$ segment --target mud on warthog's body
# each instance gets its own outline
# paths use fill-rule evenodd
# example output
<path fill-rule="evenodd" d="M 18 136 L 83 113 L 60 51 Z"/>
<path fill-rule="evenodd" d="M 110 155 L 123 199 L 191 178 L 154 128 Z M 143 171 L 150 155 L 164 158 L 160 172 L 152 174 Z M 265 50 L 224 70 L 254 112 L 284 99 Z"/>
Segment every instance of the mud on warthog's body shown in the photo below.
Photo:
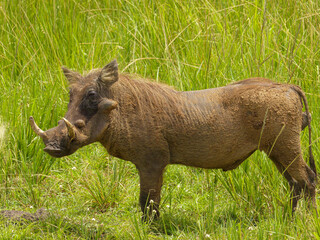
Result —
<path fill-rule="evenodd" d="M 158 213 L 163 172 L 168 164 L 180 164 L 204 168 L 220 168 L 224 170 L 234 169 L 258 149 L 265 152 L 289 182 L 292 189 L 292 202 L 294 211 L 302 189 L 306 189 L 307 194 L 315 206 L 315 192 L 316 172 L 310 144 L 310 169 L 302 158 L 300 143 L 300 129 L 309 126 L 311 144 L 310 116 L 305 96 L 299 87 L 292 85 L 275 83 L 266 79 L 248 79 L 223 87 L 198 91 L 180 92 L 165 85 L 138 79 L 125 74 L 119 75 L 116 60 L 101 69 L 95 70 L 84 76 L 65 68 L 63 70 L 70 83 L 70 100 L 67 113 L 58 126 L 45 132 L 38 128 L 31 116 L 30 123 L 34 130 L 43 140 L 46 146 L 44 150 L 56 158 L 71 154 L 81 147 L 97 141 L 101 143 L 111 155 L 134 163 L 140 174 L 140 202 L 142 211 L 146 213 L 146 207 L 153 201 L 152 207 Z M 302 113 L 303 101 L 307 112 Z"/>

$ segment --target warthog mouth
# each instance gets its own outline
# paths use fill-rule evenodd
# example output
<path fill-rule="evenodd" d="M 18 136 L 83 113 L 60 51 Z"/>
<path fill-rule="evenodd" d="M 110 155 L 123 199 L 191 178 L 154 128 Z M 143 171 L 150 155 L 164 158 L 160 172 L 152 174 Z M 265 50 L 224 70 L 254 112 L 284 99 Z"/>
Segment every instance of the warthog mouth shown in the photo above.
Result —
<path fill-rule="evenodd" d="M 60 146 L 58 147 L 51 144 L 48 144 L 43 150 L 52 156 L 57 158 L 62 157 L 66 155 L 67 155 L 66 150 L 65 148 L 61 148 Z"/>

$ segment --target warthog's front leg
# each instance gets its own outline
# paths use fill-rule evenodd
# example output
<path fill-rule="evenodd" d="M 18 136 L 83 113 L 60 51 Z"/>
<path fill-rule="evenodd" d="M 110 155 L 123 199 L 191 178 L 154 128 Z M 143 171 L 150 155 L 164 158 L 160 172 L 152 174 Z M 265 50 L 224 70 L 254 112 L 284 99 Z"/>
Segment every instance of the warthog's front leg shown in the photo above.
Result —
<path fill-rule="evenodd" d="M 143 213 L 143 221 L 147 220 L 151 218 L 158 218 L 160 214 L 159 213 L 160 195 L 162 184 L 163 177 L 163 173 L 165 166 L 158 167 L 152 166 L 136 166 L 139 172 L 140 178 L 140 198 L 139 198 L 141 209 Z"/>

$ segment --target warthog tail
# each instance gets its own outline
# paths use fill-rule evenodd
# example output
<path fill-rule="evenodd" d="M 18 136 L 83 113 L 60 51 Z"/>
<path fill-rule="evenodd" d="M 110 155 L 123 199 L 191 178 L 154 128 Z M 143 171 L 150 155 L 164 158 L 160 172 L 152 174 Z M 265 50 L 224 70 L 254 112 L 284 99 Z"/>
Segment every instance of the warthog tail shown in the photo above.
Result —
<path fill-rule="evenodd" d="M 306 112 L 306 116 L 308 120 L 309 138 L 309 163 L 311 168 L 316 175 L 317 177 L 317 172 L 315 163 L 314 158 L 312 151 L 312 142 L 311 131 L 312 133 L 311 124 L 311 114 L 310 114 L 308 105 L 307 100 L 305 94 L 300 87 L 293 85 L 290 87 L 297 92 L 302 99 L 305 107 Z"/>

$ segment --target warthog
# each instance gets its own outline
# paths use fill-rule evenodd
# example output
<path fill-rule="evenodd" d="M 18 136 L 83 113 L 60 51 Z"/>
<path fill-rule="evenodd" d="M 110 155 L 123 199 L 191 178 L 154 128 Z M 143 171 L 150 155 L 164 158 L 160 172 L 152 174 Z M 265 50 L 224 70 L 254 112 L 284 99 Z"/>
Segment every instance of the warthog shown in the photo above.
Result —
<path fill-rule="evenodd" d="M 305 95 L 299 87 L 287 84 L 278 84 L 266 79 L 253 78 L 234 83 L 224 87 L 195 91 L 179 92 L 168 86 L 144 80 L 125 74 L 118 74 L 118 63 L 114 60 L 103 68 L 94 70 L 83 76 L 66 68 L 63 71 L 70 84 L 70 99 L 67 112 L 57 127 L 42 132 L 30 116 L 30 123 L 33 129 L 42 139 L 45 145 L 44 151 L 55 157 L 61 157 L 72 154 L 79 148 L 94 142 L 100 142 L 112 156 L 132 162 L 138 170 L 140 177 L 140 204 L 145 217 L 149 206 L 158 217 L 163 174 L 167 164 L 181 164 L 199 168 L 233 170 L 257 150 L 264 151 L 288 181 L 292 191 L 292 209 L 295 210 L 301 191 L 305 190 L 305 196 L 315 205 L 316 170 L 311 148 L 311 120 Z M 310 168 L 303 159 L 300 144 L 300 131 L 307 126 L 309 127 L 309 146 Z M 306 112 L 302 112 L 303 100 Z"/>

